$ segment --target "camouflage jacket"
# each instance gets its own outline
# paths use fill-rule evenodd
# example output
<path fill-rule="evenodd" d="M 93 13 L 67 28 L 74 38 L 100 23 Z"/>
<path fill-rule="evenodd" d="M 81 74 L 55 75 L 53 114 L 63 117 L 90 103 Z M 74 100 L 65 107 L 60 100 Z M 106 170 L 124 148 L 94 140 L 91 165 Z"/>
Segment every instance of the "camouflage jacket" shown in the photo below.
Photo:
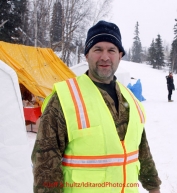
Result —
<path fill-rule="evenodd" d="M 68 138 L 66 124 L 63 112 L 61 106 L 60 102 L 56 93 L 54 93 L 41 117 L 40 123 L 34 147 L 32 154 L 33 170 L 34 180 L 34 193 L 62 193 L 63 177 L 61 161 L 66 147 L 68 143 Z M 146 136 L 145 129 L 142 134 L 141 143 L 139 147 L 139 159 L 141 167 L 139 175 L 139 180 L 144 188 L 148 190 L 159 189 L 161 182 L 158 175 L 150 150 Z M 117 129 L 117 133 L 120 139 L 120 140 L 124 140 L 126 132 L 129 119 L 129 108 L 126 101 L 120 92 L 118 85 L 116 83 L 116 92 L 118 97 L 119 105 L 119 109 L 117 113 L 113 99 L 109 96 L 107 92 L 99 88 L 103 98 L 109 109 L 111 113 Z"/>

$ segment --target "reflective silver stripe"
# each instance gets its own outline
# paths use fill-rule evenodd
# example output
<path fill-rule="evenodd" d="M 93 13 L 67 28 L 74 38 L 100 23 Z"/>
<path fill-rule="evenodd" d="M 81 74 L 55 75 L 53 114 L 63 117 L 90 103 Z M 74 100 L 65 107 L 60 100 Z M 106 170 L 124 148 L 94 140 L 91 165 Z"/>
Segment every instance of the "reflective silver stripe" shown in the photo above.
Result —
<path fill-rule="evenodd" d="M 73 80 L 74 79 L 69 79 L 70 84 L 74 94 L 76 101 L 78 106 L 80 119 L 81 121 L 82 129 L 87 128 L 86 123 L 85 115 L 84 112 L 80 97 L 79 96 L 78 91 Z"/>
<path fill-rule="evenodd" d="M 90 38 L 85 47 L 87 48 L 88 45 L 91 40 L 97 36 L 106 35 L 112 36 L 113 37 L 119 41 L 120 43 L 120 40 L 118 38 L 111 34 L 105 33 L 100 33 L 102 34 L 98 34 Z"/>
<path fill-rule="evenodd" d="M 130 161 L 138 158 L 138 153 L 135 154 L 127 157 L 127 161 Z"/>
<path fill-rule="evenodd" d="M 121 158 L 107 158 L 95 159 L 97 158 L 93 159 L 87 159 L 81 158 L 83 159 L 79 158 L 78 159 L 74 158 L 64 158 L 63 157 L 62 162 L 69 164 L 80 164 L 84 166 L 84 164 L 106 164 L 117 163 L 121 164 L 121 163 L 123 164 L 125 160 L 123 157 Z M 138 158 L 138 153 L 135 154 L 130 156 L 127 156 L 127 162 Z"/>
<path fill-rule="evenodd" d="M 128 87 L 125 87 L 128 91 L 132 97 L 134 101 L 135 102 L 138 109 L 138 111 L 141 117 L 142 123 L 145 123 L 144 113 L 143 113 L 141 108 L 139 104 L 136 100 L 136 99 L 133 95 L 127 88 Z"/>
<path fill-rule="evenodd" d="M 85 159 L 71 159 L 63 158 L 63 162 L 73 164 L 102 164 L 117 163 L 122 163 L 124 162 L 124 158 L 117 158 L 101 159 L 92 159 L 94 160 L 88 159 L 89 160 Z"/>
<path fill-rule="evenodd" d="M 142 121 L 142 123 L 145 123 L 144 115 L 140 107 L 140 106 L 136 100 L 137 99 L 134 100 L 137 105 L 138 110 L 140 114 Z"/>

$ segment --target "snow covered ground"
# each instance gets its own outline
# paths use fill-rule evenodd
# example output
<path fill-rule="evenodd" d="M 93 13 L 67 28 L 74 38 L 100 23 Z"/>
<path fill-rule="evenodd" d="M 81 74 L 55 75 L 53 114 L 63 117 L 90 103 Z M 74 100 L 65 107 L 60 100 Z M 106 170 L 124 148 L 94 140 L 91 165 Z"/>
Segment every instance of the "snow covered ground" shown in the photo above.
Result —
<path fill-rule="evenodd" d="M 142 102 L 145 108 L 147 117 L 147 121 L 145 127 L 151 151 L 157 167 L 160 177 L 162 181 L 161 189 L 161 193 L 177 193 L 177 149 L 176 151 L 177 143 L 177 128 L 176 124 L 177 116 L 177 89 L 173 93 L 172 98 L 174 102 L 169 103 L 167 99 L 167 95 L 168 95 L 165 76 L 168 75 L 168 71 L 152 69 L 150 65 L 133 63 L 129 62 L 121 61 L 120 66 L 130 72 L 131 77 L 141 80 L 143 92 L 142 94 L 146 100 Z M 37 134 L 32 133 L 28 133 L 29 140 L 30 144 L 30 151 L 32 151 L 36 135 Z M 140 187 L 140 193 L 146 193 L 147 191 Z M 176 88 L 177 86 L 177 75 L 174 75 L 174 84 L 176 80 Z M 136 82 L 136 80 L 132 80 L 132 84 Z"/>

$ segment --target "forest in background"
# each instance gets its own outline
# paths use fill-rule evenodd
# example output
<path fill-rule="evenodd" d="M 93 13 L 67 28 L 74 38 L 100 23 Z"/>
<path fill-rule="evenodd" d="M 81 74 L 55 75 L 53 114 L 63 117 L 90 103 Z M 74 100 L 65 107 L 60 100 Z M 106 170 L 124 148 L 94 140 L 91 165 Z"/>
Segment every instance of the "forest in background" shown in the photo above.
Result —
<path fill-rule="evenodd" d="M 0 41 L 5 41 L 5 42 L 21 44 L 30 46 L 51 48 L 54 52 L 59 53 L 59 57 L 69 66 L 76 64 L 81 62 L 84 49 L 85 40 L 87 31 L 89 28 L 100 20 L 108 19 L 109 15 L 111 12 L 111 4 L 114 0 L 100 0 L 96 1 L 92 0 L 42 0 L 44 1 L 36 0 L 9 0 L 0 2 Z M 170 70 L 176 73 L 177 71 L 177 19 L 174 19 L 176 23 L 174 26 L 174 38 L 172 43 L 170 46 L 164 43 L 159 33 L 152 41 L 149 48 L 143 47 L 143 46 L 139 37 L 139 25 L 138 20 L 135 26 L 134 37 L 132 41 L 132 47 L 128 51 L 125 47 L 126 53 L 123 59 L 124 60 L 140 63 L 146 63 L 157 69 L 161 69 L 165 66 L 168 66 Z M 73 56 L 77 57 L 73 62 Z"/>

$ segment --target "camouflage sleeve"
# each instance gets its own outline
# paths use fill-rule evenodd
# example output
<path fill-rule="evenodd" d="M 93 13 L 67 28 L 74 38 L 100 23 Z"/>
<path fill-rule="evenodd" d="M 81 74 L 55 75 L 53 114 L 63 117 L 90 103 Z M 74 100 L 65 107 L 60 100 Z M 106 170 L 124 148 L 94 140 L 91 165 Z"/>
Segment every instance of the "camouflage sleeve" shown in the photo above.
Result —
<path fill-rule="evenodd" d="M 57 94 L 55 93 L 50 100 L 41 118 L 35 143 L 31 158 L 32 160 L 33 166 L 34 184 L 33 188 L 35 193 L 61 193 L 62 191 L 63 177 L 61 161 L 65 148 L 68 143 L 68 139 L 65 119 L 62 110 L 61 106 L 59 102 Z"/>
<path fill-rule="evenodd" d="M 161 180 L 159 179 L 157 170 L 156 169 L 155 164 L 152 157 L 148 143 L 146 136 L 145 129 L 142 134 L 142 138 L 141 143 L 139 147 L 139 159 L 141 167 L 140 169 L 139 180 L 142 184 L 142 185 L 145 189 L 149 191 L 150 190 L 156 190 L 160 189 Z"/>

